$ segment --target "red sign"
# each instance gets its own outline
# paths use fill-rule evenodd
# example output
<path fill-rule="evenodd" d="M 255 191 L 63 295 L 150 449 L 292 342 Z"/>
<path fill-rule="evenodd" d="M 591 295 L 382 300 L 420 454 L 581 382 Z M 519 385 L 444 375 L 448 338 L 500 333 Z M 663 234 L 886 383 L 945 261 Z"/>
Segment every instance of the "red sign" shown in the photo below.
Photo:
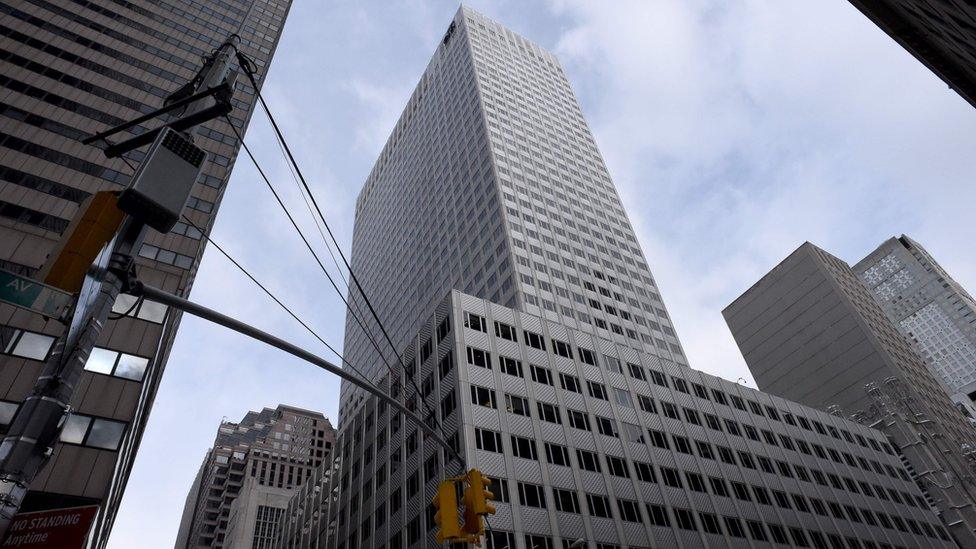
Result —
<path fill-rule="evenodd" d="M 0 547 L 23 548 L 35 548 L 48 547 L 62 549 L 80 548 L 84 546 L 88 530 L 99 506 L 85 506 L 24 513 L 20 513 L 15 516 Z"/>

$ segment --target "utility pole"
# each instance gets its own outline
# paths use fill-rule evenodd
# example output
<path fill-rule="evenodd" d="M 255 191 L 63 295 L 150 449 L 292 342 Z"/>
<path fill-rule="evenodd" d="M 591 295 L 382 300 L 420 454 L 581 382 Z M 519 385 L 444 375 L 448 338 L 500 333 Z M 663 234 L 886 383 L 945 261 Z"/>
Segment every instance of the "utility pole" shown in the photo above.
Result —
<path fill-rule="evenodd" d="M 85 275 L 66 333 L 56 341 L 40 375 L 30 393 L 21 405 L 0 445 L 0 540 L 5 535 L 21 505 L 31 483 L 52 454 L 54 445 L 70 412 L 70 402 L 84 367 L 120 292 L 127 288 L 134 272 L 134 262 L 149 227 L 168 233 L 178 217 L 205 159 L 205 153 L 192 144 L 192 134 L 184 136 L 178 134 L 212 118 L 230 112 L 230 96 L 233 92 L 233 76 L 229 68 L 240 40 L 236 33 L 211 55 L 196 78 L 181 90 L 162 109 L 86 140 L 90 144 L 149 119 L 184 108 L 181 118 L 164 127 L 110 147 L 105 153 L 112 157 L 157 140 L 134 176 L 130 185 L 119 197 L 118 207 L 127 214 L 114 238 L 104 247 Z M 167 181 L 175 168 L 183 168 L 183 174 L 193 175 L 191 180 Z M 190 156 L 189 168 L 179 163 L 181 154 Z M 150 165 L 157 151 L 164 158 L 154 166 Z"/>

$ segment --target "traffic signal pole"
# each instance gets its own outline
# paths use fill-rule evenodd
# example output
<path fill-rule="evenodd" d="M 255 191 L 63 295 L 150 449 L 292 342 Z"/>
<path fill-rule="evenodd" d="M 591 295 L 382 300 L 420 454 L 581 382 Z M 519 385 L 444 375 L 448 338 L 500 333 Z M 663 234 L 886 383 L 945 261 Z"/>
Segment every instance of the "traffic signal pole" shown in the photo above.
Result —
<path fill-rule="evenodd" d="M 38 379 L 16 413 L 0 445 L 0 540 L 4 537 L 22 503 L 31 483 L 52 454 L 54 445 L 71 410 L 70 402 L 87 360 L 103 329 L 118 295 L 131 284 L 134 274 L 134 260 L 147 232 L 147 224 L 136 216 L 128 215 L 112 241 L 103 250 L 87 274 L 65 335 L 57 339 Z M 230 64 L 235 54 L 240 39 L 234 34 L 208 60 L 195 80 L 194 92 L 212 90 L 227 86 Z M 202 99 L 187 104 L 182 120 L 192 120 L 196 125 L 206 120 L 202 113 L 211 113 L 215 108 Z"/>

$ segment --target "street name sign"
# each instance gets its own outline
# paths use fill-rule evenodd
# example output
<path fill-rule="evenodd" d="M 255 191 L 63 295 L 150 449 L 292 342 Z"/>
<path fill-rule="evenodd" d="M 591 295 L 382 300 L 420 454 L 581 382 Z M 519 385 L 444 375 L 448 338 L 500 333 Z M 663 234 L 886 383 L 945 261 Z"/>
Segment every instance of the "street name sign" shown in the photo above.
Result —
<path fill-rule="evenodd" d="M 72 305 L 73 295 L 59 289 L 43 284 L 27 277 L 0 269 L 0 301 L 25 309 L 30 310 L 48 318 L 61 319 Z"/>

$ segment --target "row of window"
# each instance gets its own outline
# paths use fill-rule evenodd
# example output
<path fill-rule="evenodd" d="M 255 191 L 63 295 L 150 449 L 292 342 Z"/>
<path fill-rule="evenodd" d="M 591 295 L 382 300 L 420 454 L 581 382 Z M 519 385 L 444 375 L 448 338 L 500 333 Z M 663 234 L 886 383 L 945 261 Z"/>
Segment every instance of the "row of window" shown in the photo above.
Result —
<path fill-rule="evenodd" d="M 676 376 L 666 376 L 663 372 L 627 362 L 625 371 L 633 379 L 651 383 L 723 405 L 728 406 L 776 421 L 781 421 L 793 426 L 840 440 L 842 438 L 850 443 L 894 455 L 893 451 L 886 442 L 866 438 L 858 434 L 797 415 L 735 395 L 727 394 L 717 389 L 712 389 Z M 464 312 L 464 327 L 487 333 L 487 320 L 473 313 Z M 513 326 L 495 321 L 495 336 L 517 342 L 516 330 Z M 531 347 L 546 351 L 546 343 L 543 336 L 525 330 L 523 334 L 525 342 Z M 573 358 L 571 344 L 551 338 L 552 351 L 558 356 Z M 584 364 L 599 366 L 598 355 L 589 349 L 577 347 L 578 360 Z M 608 371 L 620 374 L 625 372 L 620 359 L 604 355 L 603 360 Z M 469 357 L 473 353 L 480 358 L 475 365 L 490 368 L 489 352 L 469 347 Z"/>

